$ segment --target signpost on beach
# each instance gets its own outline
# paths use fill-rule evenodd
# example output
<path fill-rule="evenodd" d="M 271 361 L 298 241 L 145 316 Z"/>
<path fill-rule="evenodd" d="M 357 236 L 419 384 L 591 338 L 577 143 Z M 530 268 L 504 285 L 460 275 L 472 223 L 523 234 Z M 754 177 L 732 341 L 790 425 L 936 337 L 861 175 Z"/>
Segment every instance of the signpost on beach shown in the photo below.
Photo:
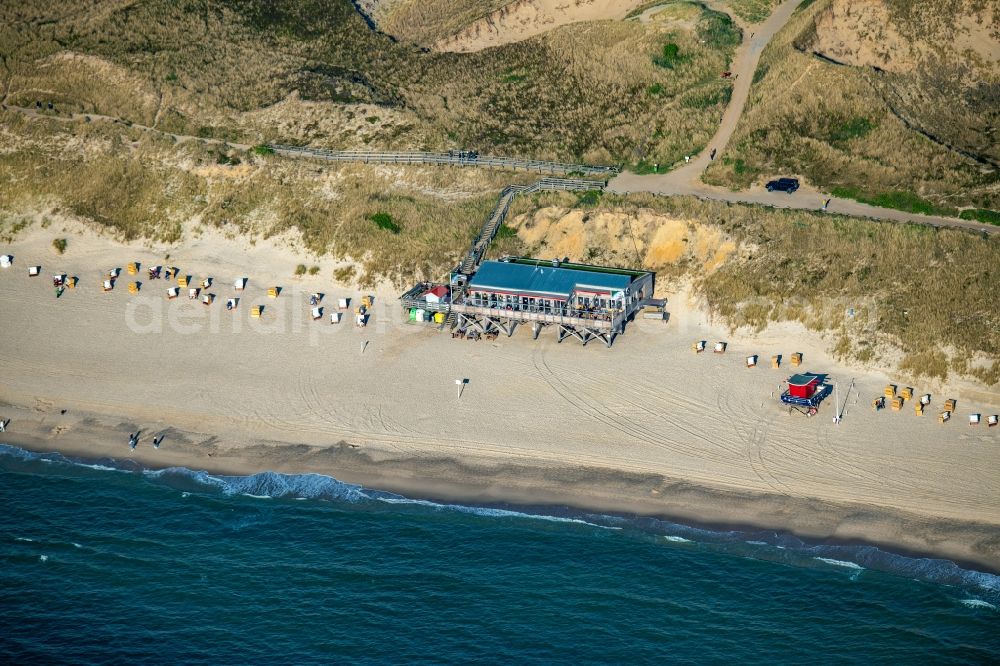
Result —
<path fill-rule="evenodd" d="M 465 384 L 469 381 L 463 378 L 461 379 L 455 379 L 455 383 L 457 387 L 457 398 L 460 399 L 462 395 Z"/>

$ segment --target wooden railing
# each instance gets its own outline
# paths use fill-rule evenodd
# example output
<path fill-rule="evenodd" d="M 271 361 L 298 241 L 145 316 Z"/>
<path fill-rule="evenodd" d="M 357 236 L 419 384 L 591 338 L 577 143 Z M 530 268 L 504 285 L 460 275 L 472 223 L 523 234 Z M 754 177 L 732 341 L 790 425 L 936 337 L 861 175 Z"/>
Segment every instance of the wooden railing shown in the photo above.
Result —
<path fill-rule="evenodd" d="M 605 186 L 604 182 L 582 179 L 544 178 L 530 185 L 512 185 L 503 190 L 496 205 L 474 241 L 470 250 L 457 269 L 460 273 L 468 275 L 474 272 L 481 262 L 489 246 L 494 239 L 501 226 L 505 221 L 511 205 L 517 196 L 542 191 L 582 191 L 603 190 Z"/>
<path fill-rule="evenodd" d="M 288 156 L 309 157 L 330 161 L 385 164 L 431 165 L 511 169 L 565 176 L 613 176 L 621 171 L 618 166 L 596 166 L 495 156 L 482 156 L 470 151 L 455 151 L 447 153 L 415 152 L 340 151 L 294 146 L 283 144 L 270 144 L 266 146 L 275 152 Z"/>

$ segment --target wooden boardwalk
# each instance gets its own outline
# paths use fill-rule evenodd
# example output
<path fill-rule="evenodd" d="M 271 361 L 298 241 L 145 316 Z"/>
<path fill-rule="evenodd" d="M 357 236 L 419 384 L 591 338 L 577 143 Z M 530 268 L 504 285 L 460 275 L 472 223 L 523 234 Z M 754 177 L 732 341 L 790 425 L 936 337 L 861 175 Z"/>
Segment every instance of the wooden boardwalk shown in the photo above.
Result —
<path fill-rule="evenodd" d="M 618 174 L 621 170 L 616 166 L 596 166 L 494 156 L 480 156 L 469 151 L 457 151 L 446 153 L 420 152 L 391 152 L 339 151 L 293 146 L 282 144 L 269 144 L 268 148 L 281 155 L 296 157 L 310 157 L 327 161 L 384 164 L 429 165 L 508 169 L 570 177 L 581 176 L 601 176 L 608 177 Z"/>

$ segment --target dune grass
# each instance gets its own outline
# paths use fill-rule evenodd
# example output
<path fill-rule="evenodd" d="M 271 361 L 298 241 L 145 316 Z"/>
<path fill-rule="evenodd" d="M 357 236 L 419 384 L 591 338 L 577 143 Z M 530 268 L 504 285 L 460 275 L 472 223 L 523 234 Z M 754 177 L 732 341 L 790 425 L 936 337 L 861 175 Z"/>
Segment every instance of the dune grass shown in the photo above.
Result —
<path fill-rule="evenodd" d="M 397 0 L 389 5 L 389 11 L 376 13 L 374 17 L 380 29 L 400 39 L 427 46 L 443 38 L 451 36 L 467 25 L 509 4 L 511 0 Z"/>
<path fill-rule="evenodd" d="M 777 0 L 727 0 L 727 6 L 731 8 L 735 14 L 744 20 L 750 23 L 756 23 L 764 21 L 771 13 L 774 7 L 778 4 Z"/>
<path fill-rule="evenodd" d="M 344 148 L 444 149 L 461 147 L 533 157 L 605 163 L 629 163 L 645 157 L 665 163 L 691 151 L 710 136 L 722 104 L 680 107 L 676 101 L 688 91 L 715 78 L 732 56 L 732 40 L 709 38 L 720 20 L 708 11 L 697 31 L 680 23 L 665 41 L 661 28 L 628 21 L 569 25 L 530 40 L 470 54 L 433 53 L 371 30 L 349 0 L 298 0 L 275 3 L 223 0 L 206 13 L 201 5 L 148 0 L 137 5 L 94 5 L 88 0 L 68 0 L 64 3 L 9 3 L 0 9 L 0 54 L 9 83 L 8 103 L 24 106 L 53 101 L 64 111 L 109 115 L 177 133 L 250 144 L 285 142 Z M 463 0 L 460 7 L 449 2 L 446 12 L 419 1 L 398 6 L 397 16 L 416 11 L 433 28 L 446 32 L 463 14 L 488 10 L 496 2 Z M 667 40 L 677 45 L 685 61 L 669 71 L 652 62 Z"/>
<path fill-rule="evenodd" d="M 333 165 L 255 155 L 252 151 L 229 151 L 240 163 L 218 163 L 218 148 L 194 142 L 181 143 L 134 128 L 106 123 L 58 123 L 54 120 L 27 119 L 17 113 L 0 111 L 0 138 L 16 148 L 0 154 L 0 226 L 5 237 L 18 233 L 37 212 L 83 220 L 121 239 L 152 238 L 167 242 L 182 242 L 187 232 L 200 224 L 216 226 L 251 237 L 269 237 L 295 230 L 308 251 L 356 262 L 361 271 L 352 278 L 367 286 L 386 279 L 401 286 L 411 280 L 436 278 L 454 266 L 474 238 L 505 184 L 536 181 L 538 175 L 476 170 Z"/>
<path fill-rule="evenodd" d="M 811 54 L 817 39 L 816 20 L 829 10 L 830 0 L 820 0 L 799 11 L 764 51 L 747 107 L 723 158 L 713 163 L 705 175 L 706 182 L 740 189 L 778 175 L 795 174 L 820 187 L 859 200 L 916 212 L 953 214 L 962 206 L 995 210 L 1000 207 L 1000 170 L 987 164 L 997 159 L 988 128 L 996 109 L 972 85 L 980 74 L 971 74 L 972 62 L 948 64 L 962 54 L 954 54 L 941 61 L 916 61 L 912 73 L 895 73 L 870 67 L 838 65 Z M 946 48 L 948 39 L 938 31 L 971 9 L 970 3 L 958 0 L 954 3 L 888 3 L 891 18 L 914 43 Z M 908 12 L 916 13 L 913 22 L 902 17 Z M 866 26 L 875 35 L 882 27 Z M 909 54 L 896 50 L 894 54 L 907 59 Z"/>
<path fill-rule="evenodd" d="M 886 365 L 899 361 L 912 376 L 946 377 L 951 374 L 969 375 L 988 385 L 1000 384 L 1000 311 L 996 306 L 996 281 L 1000 273 L 1000 239 L 957 230 L 940 230 L 925 226 L 882 223 L 854 218 L 704 201 L 681 197 L 659 198 L 648 195 L 630 195 L 626 198 L 607 194 L 589 212 L 590 216 L 607 211 L 633 213 L 651 211 L 720 230 L 738 246 L 718 268 L 707 271 L 700 264 L 683 262 L 660 271 L 658 283 L 692 281 L 713 312 L 723 317 L 730 326 L 760 329 L 771 322 L 797 321 L 814 330 L 826 333 L 835 352 L 849 360 Z M 522 215 L 551 205 L 570 211 L 577 203 L 572 195 L 544 193 L 516 201 L 510 215 Z M 504 251 L 518 253 L 530 248 L 506 243 Z M 635 264 L 635 254 L 624 254 L 617 261 Z M 648 246 L 651 238 L 638 238 L 640 247 Z"/>

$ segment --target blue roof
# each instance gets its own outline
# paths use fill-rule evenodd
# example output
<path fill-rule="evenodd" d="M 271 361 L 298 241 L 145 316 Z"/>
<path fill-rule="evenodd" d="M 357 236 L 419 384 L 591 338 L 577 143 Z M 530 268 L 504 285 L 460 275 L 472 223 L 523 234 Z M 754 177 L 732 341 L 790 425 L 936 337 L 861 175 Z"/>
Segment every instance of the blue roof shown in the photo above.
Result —
<path fill-rule="evenodd" d="M 800 373 L 792 376 L 787 380 L 787 384 L 795 386 L 806 386 L 821 379 L 821 375 L 810 373 Z"/>
<path fill-rule="evenodd" d="M 632 276 L 588 270 L 580 270 L 541 265 L 541 266 L 492 261 L 486 261 L 469 281 L 470 288 L 476 289 L 568 298 L 573 291 L 619 292 L 623 290 L 631 284 Z"/>

